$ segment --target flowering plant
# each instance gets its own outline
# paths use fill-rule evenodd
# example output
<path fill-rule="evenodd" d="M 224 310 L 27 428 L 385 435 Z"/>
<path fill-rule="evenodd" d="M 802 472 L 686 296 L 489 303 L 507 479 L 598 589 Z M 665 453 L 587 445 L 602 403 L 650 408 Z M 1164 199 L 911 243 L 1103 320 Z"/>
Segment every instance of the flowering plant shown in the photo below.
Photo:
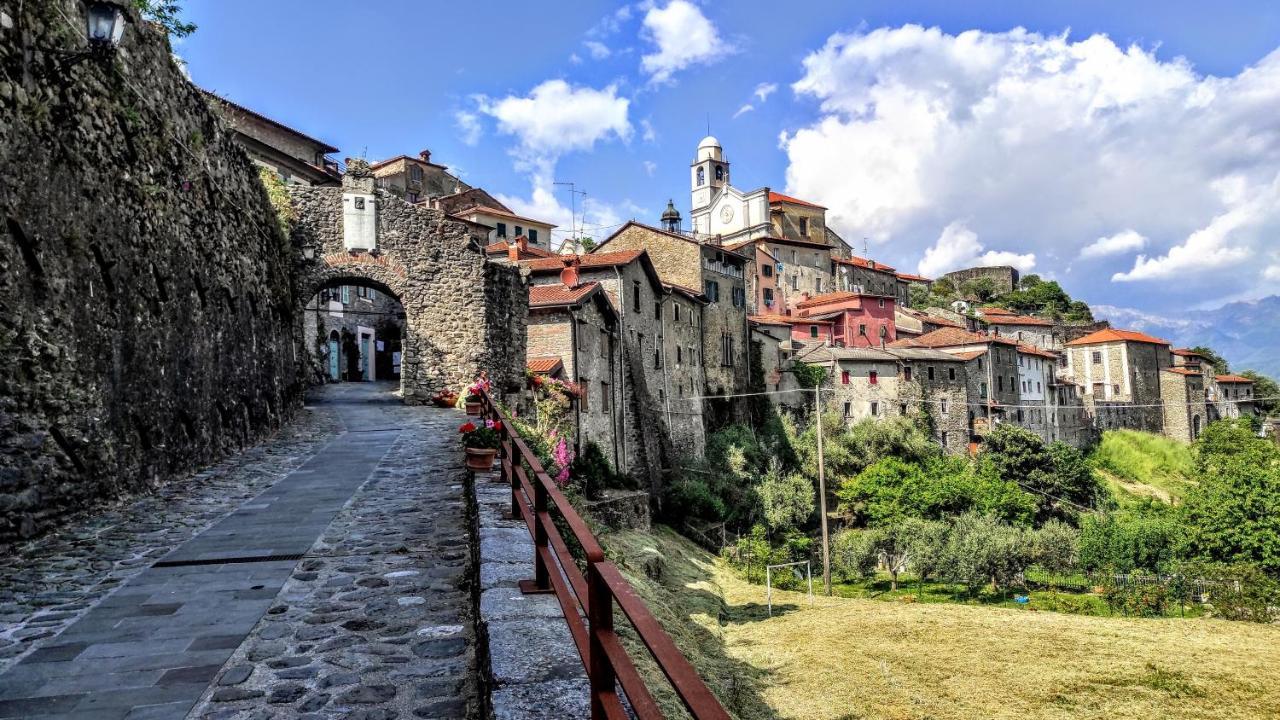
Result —
<path fill-rule="evenodd" d="M 575 453 L 570 448 L 565 437 L 560 435 L 557 430 L 552 429 L 549 436 L 551 444 L 552 467 L 548 468 L 549 472 L 557 484 L 563 488 L 568 484 L 571 476 L 570 467 L 575 457 Z"/>
<path fill-rule="evenodd" d="M 501 421 L 486 420 L 480 425 L 469 421 L 459 427 L 459 432 L 462 436 L 463 447 L 475 449 L 497 449 L 500 444 L 499 432 L 502 428 Z"/>
<path fill-rule="evenodd" d="M 458 398 L 458 394 L 450 390 L 444 389 L 432 396 L 431 401 L 436 407 L 452 407 L 456 405 Z"/>
<path fill-rule="evenodd" d="M 490 390 L 491 383 L 487 376 L 487 372 L 482 371 L 479 378 L 467 388 L 466 402 L 480 402 L 482 392 Z"/>

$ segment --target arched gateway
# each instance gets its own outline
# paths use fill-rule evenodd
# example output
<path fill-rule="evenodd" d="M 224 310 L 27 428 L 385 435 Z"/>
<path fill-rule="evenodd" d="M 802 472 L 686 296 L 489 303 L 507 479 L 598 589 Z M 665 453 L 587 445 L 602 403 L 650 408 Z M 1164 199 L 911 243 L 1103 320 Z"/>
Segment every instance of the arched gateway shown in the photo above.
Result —
<path fill-rule="evenodd" d="M 460 389 L 485 370 L 499 389 L 514 390 L 522 384 L 526 341 L 527 291 L 517 268 L 488 261 L 482 249 L 480 236 L 470 225 L 422 204 L 413 205 L 377 186 L 365 160 L 349 161 L 342 187 L 290 187 L 290 196 L 297 216 L 292 239 L 299 267 L 295 301 L 300 310 L 322 289 L 346 285 L 370 286 L 398 300 L 404 309 L 401 378 L 406 403 L 423 403 L 442 388 Z M 304 311 L 299 312 L 304 347 L 311 353 L 314 367 L 320 362 L 317 352 L 325 343 Z"/>

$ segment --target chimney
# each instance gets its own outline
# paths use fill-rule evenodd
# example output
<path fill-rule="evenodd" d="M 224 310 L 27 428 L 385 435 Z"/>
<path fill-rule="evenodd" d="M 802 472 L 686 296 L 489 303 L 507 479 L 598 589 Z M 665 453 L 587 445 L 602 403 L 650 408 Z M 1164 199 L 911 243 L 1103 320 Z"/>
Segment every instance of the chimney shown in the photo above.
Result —
<path fill-rule="evenodd" d="M 526 236 L 521 235 L 515 238 L 515 242 L 520 252 L 523 253 L 528 251 L 528 240 Z"/>
<path fill-rule="evenodd" d="M 507 252 L 509 261 L 514 264 L 520 260 L 520 250 L 518 246 L 515 242 L 508 242 Z"/>
<path fill-rule="evenodd" d="M 425 149 L 419 152 L 419 158 L 424 162 L 430 162 L 431 152 Z"/>
<path fill-rule="evenodd" d="M 564 267 L 561 272 L 560 277 L 561 283 L 565 286 L 571 288 L 576 288 L 579 284 L 578 266 L 579 262 L 579 257 L 575 255 L 563 258 Z"/>

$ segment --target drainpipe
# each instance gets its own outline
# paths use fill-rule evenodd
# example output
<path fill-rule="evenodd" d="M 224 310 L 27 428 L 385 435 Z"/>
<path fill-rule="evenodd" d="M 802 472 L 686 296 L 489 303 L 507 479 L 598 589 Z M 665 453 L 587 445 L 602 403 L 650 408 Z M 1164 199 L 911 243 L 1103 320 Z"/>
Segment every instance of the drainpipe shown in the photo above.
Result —
<path fill-rule="evenodd" d="M 662 358 L 662 372 L 667 420 L 667 432 L 671 433 L 672 424 L 671 411 L 671 396 L 669 384 L 668 367 L 667 359 L 665 355 L 665 299 L 659 302 L 659 333 L 655 341 L 655 351 Z"/>
<path fill-rule="evenodd" d="M 571 307 L 569 311 L 571 338 L 571 355 L 574 377 L 569 380 L 576 383 L 581 378 L 579 353 L 578 320 L 576 314 Z M 582 455 L 582 421 L 581 398 L 575 405 L 575 455 Z M 585 388 L 588 395 L 590 388 Z"/>

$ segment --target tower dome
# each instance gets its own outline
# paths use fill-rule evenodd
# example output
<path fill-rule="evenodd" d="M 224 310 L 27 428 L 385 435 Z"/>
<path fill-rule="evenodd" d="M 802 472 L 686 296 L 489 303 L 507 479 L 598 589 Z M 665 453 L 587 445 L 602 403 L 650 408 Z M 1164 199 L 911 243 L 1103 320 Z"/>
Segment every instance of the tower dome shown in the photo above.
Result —
<path fill-rule="evenodd" d="M 671 232 L 675 232 L 679 231 L 682 219 L 680 214 L 674 206 L 672 199 L 669 199 L 668 206 L 661 216 L 661 222 L 663 229 Z"/>
<path fill-rule="evenodd" d="M 697 153 L 697 160 L 703 160 L 710 159 L 721 160 L 723 150 L 720 143 L 716 137 L 709 135 L 701 140 L 698 146 Z"/>

